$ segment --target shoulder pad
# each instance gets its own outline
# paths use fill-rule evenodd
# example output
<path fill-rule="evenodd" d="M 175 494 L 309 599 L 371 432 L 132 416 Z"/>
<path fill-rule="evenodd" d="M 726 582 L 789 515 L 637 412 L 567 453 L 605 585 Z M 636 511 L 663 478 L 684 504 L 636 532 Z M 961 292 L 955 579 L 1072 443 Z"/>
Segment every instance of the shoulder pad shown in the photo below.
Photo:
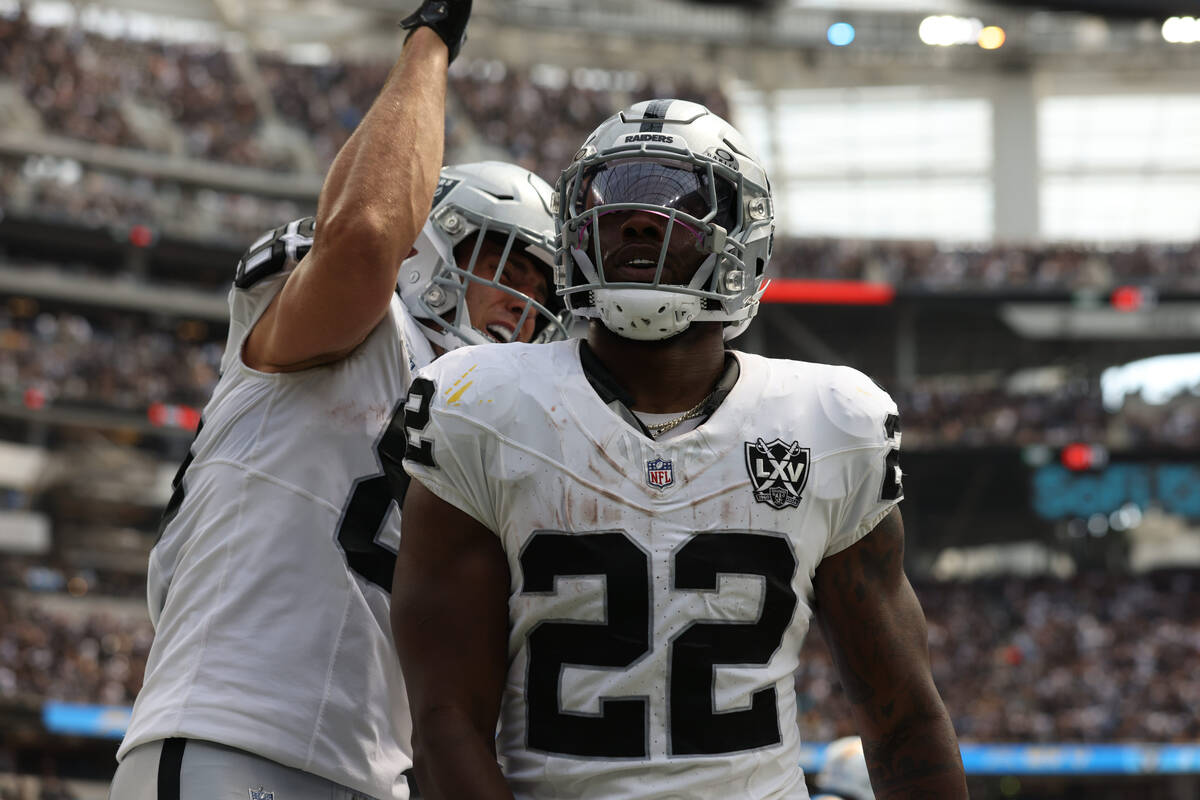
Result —
<path fill-rule="evenodd" d="M 821 406 L 826 416 L 837 428 L 855 439 L 871 441 L 882 441 L 891 437 L 891 432 L 885 430 L 889 419 L 897 416 L 897 406 L 888 393 L 865 374 L 852 367 L 830 367 L 827 378 L 818 389 Z"/>
<path fill-rule="evenodd" d="M 462 346 L 439 357 L 431 364 L 421 369 L 420 374 L 433 380 L 438 389 L 437 405 L 450 407 L 474 404 L 492 394 L 497 386 L 502 386 L 511 390 L 519 387 L 512 351 L 522 348 L 519 344 L 492 344 Z"/>
<path fill-rule="evenodd" d="M 555 345 L 510 343 L 504 344 L 490 343 L 459 348 L 445 354 L 419 372 L 421 376 L 430 378 L 438 388 L 433 408 L 462 413 L 486 424 L 510 422 L 542 402 L 537 393 L 544 383 L 537 378 L 547 372 L 547 358 Z"/>
<path fill-rule="evenodd" d="M 315 228 L 315 218 L 309 217 L 291 222 L 265 234 L 254 242 L 239 261 L 233 284 L 240 289 L 248 289 L 267 277 L 283 270 L 293 268 L 311 249 Z"/>

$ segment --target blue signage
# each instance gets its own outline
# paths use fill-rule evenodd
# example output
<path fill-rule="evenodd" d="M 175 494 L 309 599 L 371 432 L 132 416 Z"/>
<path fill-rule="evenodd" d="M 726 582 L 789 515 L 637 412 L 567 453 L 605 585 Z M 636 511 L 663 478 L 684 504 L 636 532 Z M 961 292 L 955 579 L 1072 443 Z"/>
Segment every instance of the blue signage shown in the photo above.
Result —
<path fill-rule="evenodd" d="M 1065 775 L 1200 774 L 1200 745 L 1163 744 L 1037 744 L 980 744 L 962 743 L 960 747 L 966 773 L 978 775 Z M 48 701 L 43 706 L 43 722 L 48 730 L 55 733 L 117 739 L 123 737 L 133 710 L 127 707 L 83 705 Z M 820 741 L 802 744 L 800 763 L 805 772 L 816 773 L 823 765 L 828 744 Z"/>
<path fill-rule="evenodd" d="M 1040 517 L 1051 520 L 1089 517 L 1095 514 L 1109 514 L 1129 504 L 1144 508 L 1153 503 L 1159 505 L 1165 512 L 1191 518 L 1200 518 L 1200 465 L 1115 463 L 1097 471 L 1075 472 L 1058 465 L 1043 466 L 1034 471 L 1032 480 L 1033 508 Z"/>
<path fill-rule="evenodd" d="M 1055 744 L 1033 745 L 1011 744 L 976 744 L 964 743 L 960 745 L 965 771 L 974 775 L 1090 775 L 1185 774 L 1200 774 L 1200 745 L 1120 744 Z M 813 743 L 802 746 L 801 765 L 807 772 L 817 772 L 823 763 L 827 744 Z"/>
<path fill-rule="evenodd" d="M 48 731 L 64 734 L 118 739 L 122 738 L 131 718 L 132 709 L 128 707 L 85 705 L 48 701 L 43 705 L 42 714 L 43 723 Z"/>

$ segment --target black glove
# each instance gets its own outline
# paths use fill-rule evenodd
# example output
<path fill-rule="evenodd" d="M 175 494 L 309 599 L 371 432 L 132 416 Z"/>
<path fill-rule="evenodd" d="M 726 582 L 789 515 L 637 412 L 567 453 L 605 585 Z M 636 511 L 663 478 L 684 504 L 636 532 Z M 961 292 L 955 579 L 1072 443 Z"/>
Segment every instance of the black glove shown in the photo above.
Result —
<path fill-rule="evenodd" d="M 472 6 L 472 0 L 423 0 L 422 6 L 400 22 L 400 27 L 410 31 L 409 37 L 417 27 L 429 27 L 441 38 L 448 48 L 450 61 L 454 61 L 466 39 L 466 28 Z"/>

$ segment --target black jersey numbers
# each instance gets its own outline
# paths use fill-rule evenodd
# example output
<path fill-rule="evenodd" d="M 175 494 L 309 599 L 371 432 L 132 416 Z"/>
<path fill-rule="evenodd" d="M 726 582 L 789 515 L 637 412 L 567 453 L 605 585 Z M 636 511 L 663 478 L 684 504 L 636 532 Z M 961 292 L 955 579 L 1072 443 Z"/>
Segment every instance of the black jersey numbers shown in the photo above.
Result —
<path fill-rule="evenodd" d="M 436 463 L 433 456 L 433 442 L 423 438 L 421 433 L 430 421 L 430 407 L 436 390 L 433 382 L 425 378 L 416 378 L 410 387 L 404 415 L 404 427 L 409 433 L 407 445 L 404 451 L 404 457 L 428 467 L 435 467 Z"/>
<path fill-rule="evenodd" d="M 234 283 L 237 288 L 248 289 L 267 277 L 284 269 L 289 262 L 298 263 L 311 249 L 315 228 L 315 218 L 309 217 L 288 223 L 261 237 L 246 251 L 237 267 Z"/>
<path fill-rule="evenodd" d="M 557 577 L 596 576 L 604 580 L 604 621 L 544 621 L 529 632 L 526 683 L 527 742 L 530 749 L 591 758 L 645 758 L 648 754 L 649 726 L 648 697 L 601 697 L 595 710 L 563 710 L 561 680 L 565 667 L 618 670 L 630 667 L 650 653 L 654 645 L 650 609 L 654 598 L 649 576 L 649 556 L 626 532 L 571 533 L 541 531 L 534 534 L 521 554 L 522 594 L 555 594 Z M 740 752 L 781 742 L 775 686 L 765 686 L 752 694 L 750 709 L 717 711 L 714 684 L 720 666 L 765 666 L 779 648 L 798 602 L 791 584 L 797 561 L 786 537 L 742 531 L 722 531 L 696 534 L 674 551 L 671 592 L 716 592 L 720 575 L 750 576 L 764 580 L 763 600 L 753 623 L 696 619 L 671 640 L 666 701 L 669 709 L 668 752 L 672 757 Z"/>
<path fill-rule="evenodd" d="M 888 451 L 885 457 L 885 467 L 880 496 L 885 501 L 897 500 L 903 497 L 902 472 L 899 464 L 900 430 L 899 415 L 891 414 L 886 417 L 884 428 L 886 436 L 892 446 Z"/>
<path fill-rule="evenodd" d="M 721 532 L 697 534 L 676 551 L 674 561 L 674 587 L 679 590 L 717 591 L 720 574 L 753 575 L 764 580 L 763 602 L 756 623 L 698 621 L 691 624 L 671 642 L 670 705 L 670 753 L 677 755 L 716 754 L 749 750 L 781 742 L 775 686 L 766 687 L 752 694 L 750 709 L 718 712 L 714 707 L 713 681 L 716 668 L 722 665 L 766 665 L 777 651 L 793 615 L 797 600 L 790 583 L 797 564 L 790 542 L 784 537 L 750 533 Z"/>
<path fill-rule="evenodd" d="M 534 535 L 520 555 L 524 594 L 554 594 L 556 577 L 602 575 L 606 586 L 604 623 L 540 622 L 528 635 L 527 705 L 529 746 L 534 749 L 589 757 L 646 757 L 648 744 L 647 718 L 648 706 L 646 698 L 599 699 L 600 714 L 561 712 L 559 679 L 565 665 L 574 664 L 613 669 L 628 667 L 648 652 L 650 644 L 649 577 L 648 556 L 622 532 L 578 534 L 543 532 Z"/>
<path fill-rule="evenodd" d="M 375 453 L 381 468 L 380 472 L 356 479 L 338 524 L 336 538 L 350 568 L 365 579 L 390 592 L 395 566 L 395 552 L 377 541 L 393 503 L 401 507 L 410 482 L 401 462 L 406 452 L 412 453 L 414 441 L 420 442 L 415 460 L 432 465 L 432 442 L 420 438 L 420 434 L 429 421 L 429 406 L 434 394 L 434 383 L 419 378 L 410 388 L 409 397 L 397 405 L 375 445 Z M 430 461 L 421 460 L 426 453 Z"/>
<path fill-rule="evenodd" d="M 156 542 L 162 538 L 166 529 L 178 514 L 184 498 L 185 492 L 184 482 L 188 471 L 195 457 L 195 442 L 199 437 L 203 428 L 204 421 L 202 417 L 197 426 L 196 433 L 187 453 L 176 472 L 172 481 L 172 493 L 160 519 L 156 537 Z"/>

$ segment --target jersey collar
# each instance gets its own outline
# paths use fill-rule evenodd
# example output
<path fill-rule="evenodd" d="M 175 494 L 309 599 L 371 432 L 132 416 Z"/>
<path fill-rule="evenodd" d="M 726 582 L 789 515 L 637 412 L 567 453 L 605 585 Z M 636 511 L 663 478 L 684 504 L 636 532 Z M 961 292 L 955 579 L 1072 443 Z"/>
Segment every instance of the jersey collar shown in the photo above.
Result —
<path fill-rule="evenodd" d="M 654 440 L 648 429 L 632 411 L 633 396 L 619 382 L 592 351 L 586 340 L 581 339 L 579 346 L 580 365 L 587 380 L 602 402 L 627 423 L 643 434 L 648 439 Z M 740 374 L 738 359 L 726 349 L 723 372 L 713 392 L 702 410 L 701 425 L 717 410 L 736 384 Z"/>

